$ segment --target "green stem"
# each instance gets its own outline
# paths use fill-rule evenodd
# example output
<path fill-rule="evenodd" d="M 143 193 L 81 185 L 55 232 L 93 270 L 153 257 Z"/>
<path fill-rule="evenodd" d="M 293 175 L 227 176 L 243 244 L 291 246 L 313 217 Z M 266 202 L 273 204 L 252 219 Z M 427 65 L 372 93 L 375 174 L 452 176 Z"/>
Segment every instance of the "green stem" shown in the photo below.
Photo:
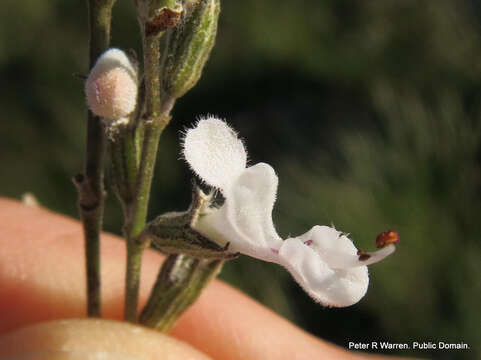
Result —
<path fill-rule="evenodd" d="M 124 216 L 127 217 L 127 205 L 132 203 L 135 193 L 136 180 L 139 166 L 137 157 L 136 138 L 135 129 L 128 127 L 119 127 L 117 133 L 112 135 L 108 140 L 110 158 L 111 176 L 114 189 L 124 210 Z"/>
<path fill-rule="evenodd" d="M 136 144 L 136 135 L 135 130 L 133 132 L 129 132 L 125 137 L 123 141 L 124 166 L 126 170 L 126 175 L 127 181 L 129 185 L 130 190 L 133 192 L 136 181 L 138 170 L 138 158 Z"/>
<path fill-rule="evenodd" d="M 137 238 L 142 232 L 146 224 L 147 214 L 151 187 L 160 136 L 163 130 L 170 121 L 170 112 L 174 101 L 167 99 L 161 99 L 160 88 L 160 37 L 145 37 L 144 42 L 144 72 L 145 94 L 145 115 L 143 121 L 143 142 L 140 163 L 140 167 L 137 179 L 134 201 L 129 207 L 128 216 L 126 220 L 127 250 L 127 260 L 125 306 L 125 320 L 133 322 L 137 321 L 137 309 L 142 253 L 146 245 L 138 244 Z"/>
<path fill-rule="evenodd" d="M 100 118 L 96 117 L 89 111 L 88 115 L 86 149 L 86 161 L 84 175 L 79 175 L 74 179 L 79 192 L 79 212 L 83 223 L 85 242 L 85 248 L 87 275 L 87 316 L 101 316 L 100 262 L 100 234 L 102 227 L 104 207 L 104 174 L 105 140 L 104 129 Z M 108 48 L 110 39 L 110 33 L 111 13 L 115 0 L 88 0 L 89 26 L 89 68 L 92 68 L 100 54 Z"/>

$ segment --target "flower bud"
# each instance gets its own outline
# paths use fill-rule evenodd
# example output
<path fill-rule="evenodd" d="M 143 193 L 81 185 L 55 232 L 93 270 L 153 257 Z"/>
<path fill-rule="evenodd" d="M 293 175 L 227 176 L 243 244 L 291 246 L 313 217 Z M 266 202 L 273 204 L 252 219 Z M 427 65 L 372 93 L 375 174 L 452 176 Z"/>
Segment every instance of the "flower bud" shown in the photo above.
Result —
<path fill-rule="evenodd" d="M 99 58 L 94 66 L 91 70 L 85 84 L 85 91 L 89 108 L 95 115 L 111 121 L 124 118 L 134 111 L 137 100 L 137 71 L 135 67 L 124 52 L 118 49 L 112 48 L 103 53 Z"/>
<path fill-rule="evenodd" d="M 186 3 L 182 18 L 178 25 L 168 30 L 166 45 L 161 64 L 163 71 L 161 88 L 166 94 L 175 98 L 180 98 L 197 83 L 214 44 L 217 30 L 217 26 L 220 9 L 220 0 L 199 0 Z"/>

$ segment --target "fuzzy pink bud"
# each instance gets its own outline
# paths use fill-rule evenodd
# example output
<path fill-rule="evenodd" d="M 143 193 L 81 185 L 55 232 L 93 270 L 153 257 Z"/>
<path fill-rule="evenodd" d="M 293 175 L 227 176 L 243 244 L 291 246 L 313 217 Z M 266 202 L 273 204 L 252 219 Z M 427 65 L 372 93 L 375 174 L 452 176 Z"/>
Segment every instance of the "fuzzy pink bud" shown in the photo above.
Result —
<path fill-rule="evenodd" d="M 116 120 L 127 116 L 135 110 L 137 99 L 137 72 L 135 67 L 124 52 L 118 49 L 112 48 L 103 53 L 99 58 L 90 72 L 85 85 L 85 90 L 88 106 L 92 113 L 105 119 L 110 120 Z"/>

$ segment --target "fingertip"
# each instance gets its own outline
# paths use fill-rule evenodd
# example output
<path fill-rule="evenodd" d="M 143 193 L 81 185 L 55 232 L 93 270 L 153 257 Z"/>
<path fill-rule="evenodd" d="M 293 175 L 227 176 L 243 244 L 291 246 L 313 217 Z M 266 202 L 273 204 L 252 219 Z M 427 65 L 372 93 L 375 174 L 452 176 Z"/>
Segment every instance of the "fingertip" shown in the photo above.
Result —
<path fill-rule="evenodd" d="M 91 319 L 70 319 L 36 324 L 7 334 L 0 338 L 0 358 L 17 359 L 34 359 L 38 360 L 49 359 L 69 360 L 78 359 L 105 359 L 130 360 L 145 359 L 160 360 L 164 359 L 173 360 L 206 360 L 210 358 L 181 341 L 180 341 L 150 329 L 129 323 L 109 320 Z"/>

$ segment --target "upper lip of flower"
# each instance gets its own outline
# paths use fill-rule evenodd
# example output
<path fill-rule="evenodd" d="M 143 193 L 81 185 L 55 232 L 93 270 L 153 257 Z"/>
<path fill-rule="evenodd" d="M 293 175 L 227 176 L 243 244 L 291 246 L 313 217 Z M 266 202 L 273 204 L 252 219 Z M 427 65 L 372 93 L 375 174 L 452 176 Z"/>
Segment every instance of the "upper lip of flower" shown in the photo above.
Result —
<path fill-rule="evenodd" d="M 271 166 L 264 163 L 259 163 L 247 168 L 247 155 L 242 142 L 226 123 L 211 116 L 199 121 L 195 128 L 187 130 L 184 140 L 184 156 L 191 168 L 208 184 L 220 189 L 225 198 L 224 205 L 200 218 L 195 226 L 197 230 L 216 241 L 223 242 L 230 242 L 230 250 L 240 252 L 260 259 L 277 263 L 287 268 L 305 291 L 317 301 L 329 306 L 349 306 L 360 300 L 367 290 L 369 279 L 366 265 L 380 261 L 395 250 L 396 236 L 390 233 L 377 241 L 381 249 L 372 253 L 358 251 L 346 234 L 327 226 L 315 226 L 305 234 L 284 240 L 277 234 L 272 219 L 272 211 L 276 197 L 278 178 Z"/>

